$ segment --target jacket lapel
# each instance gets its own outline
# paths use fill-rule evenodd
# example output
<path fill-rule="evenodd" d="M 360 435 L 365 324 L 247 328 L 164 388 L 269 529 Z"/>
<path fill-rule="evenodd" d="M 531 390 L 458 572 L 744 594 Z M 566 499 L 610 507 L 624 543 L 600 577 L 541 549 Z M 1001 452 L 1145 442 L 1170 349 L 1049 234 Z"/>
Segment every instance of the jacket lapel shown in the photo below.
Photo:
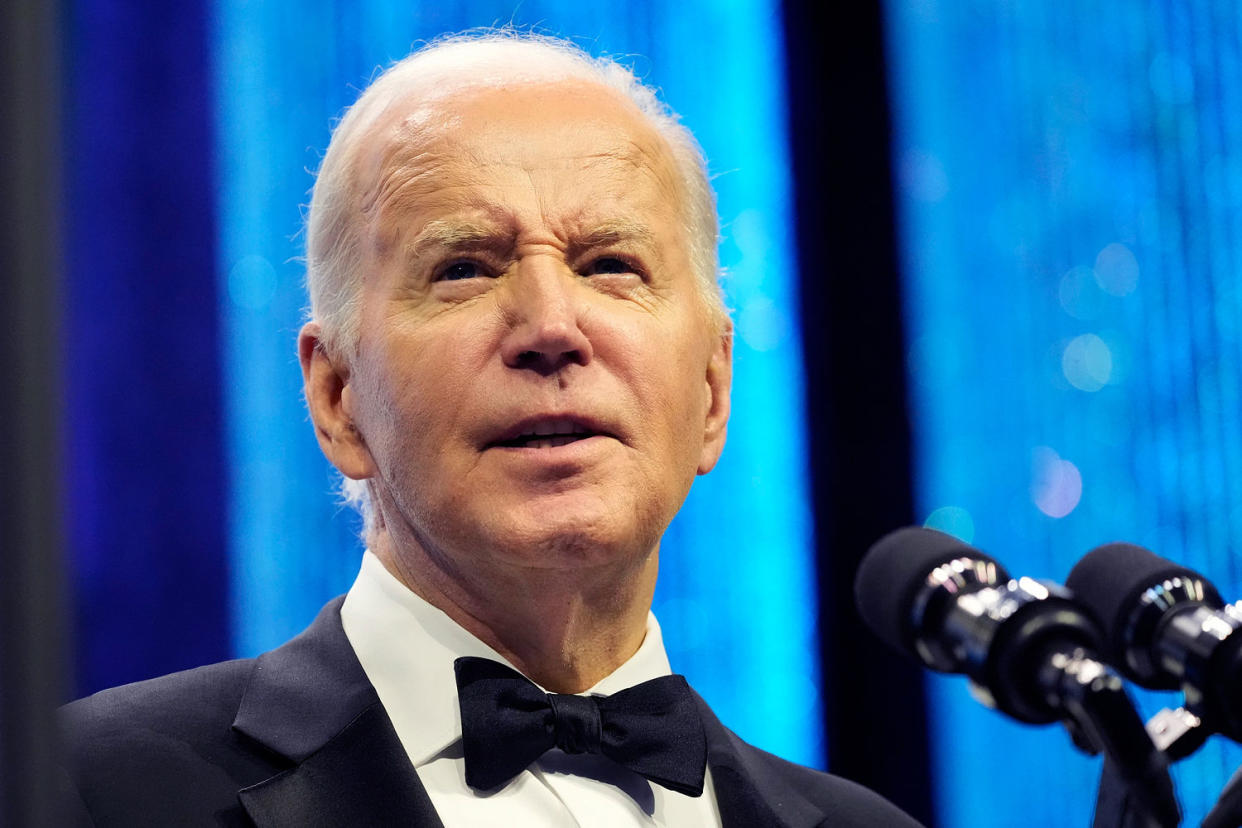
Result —
<path fill-rule="evenodd" d="M 339 617 L 341 598 L 327 605 L 308 629 L 289 643 L 259 657 L 232 727 L 295 764 L 293 768 L 238 793 L 243 806 L 259 828 L 282 826 L 420 826 L 443 827 L 385 712 L 345 636 Z"/>
<path fill-rule="evenodd" d="M 696 694 L 708 744 L 708 760 L 723 828 L 806 828 L 823 824 L 826 818 L 824 811 L 809 800 L 786 779 L 772 769 L 773 758 L 746 744 L 719 721 L 703 699 Z"/>
<path fill-rule="evenodd" d="M 232 728 L 293 763 L 290 769 L 239 792 L 241 803 L 258 828 L 357 826 L 443 826 L 344 633 L 339 614 L 342 598 L 329 603 L 306 631 L 288 643 L 259 657 Z M 721 724 L 701 697 L 695 694 L 704 726 L 712 775 L 723 828 L 805 828 L 822 824 L 826 814 L 772 768 L 772 759 L 746 744 Z"/>
<path fill-rule="evenodd" d="M 378 702 L 364 710 L 352 723 L 293 769 L 239 793 L 243 805 L 258 827 L 293 826 L 325 828 L 332 826 L 443 826 L 394 732 L 386 714 Z"/>

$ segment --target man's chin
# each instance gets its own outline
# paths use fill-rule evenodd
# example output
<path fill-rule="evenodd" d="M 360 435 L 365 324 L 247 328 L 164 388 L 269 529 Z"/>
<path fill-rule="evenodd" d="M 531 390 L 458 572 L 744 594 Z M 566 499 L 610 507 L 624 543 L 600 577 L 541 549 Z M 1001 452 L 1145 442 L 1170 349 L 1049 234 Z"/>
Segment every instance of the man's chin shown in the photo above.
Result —
<path fill-rule="evenodd" d="M 533 515 L 527 520 L 491 534 L 486 544 L 495 560 L 513 566 L 538 569 L 567 570 L 598 567 L 644 559 L 656 545 L 658 534 L 639 531 L 632 523 L 621 526 L 598 520 L 583 520 L 581 516 L 555 515 Z"/>

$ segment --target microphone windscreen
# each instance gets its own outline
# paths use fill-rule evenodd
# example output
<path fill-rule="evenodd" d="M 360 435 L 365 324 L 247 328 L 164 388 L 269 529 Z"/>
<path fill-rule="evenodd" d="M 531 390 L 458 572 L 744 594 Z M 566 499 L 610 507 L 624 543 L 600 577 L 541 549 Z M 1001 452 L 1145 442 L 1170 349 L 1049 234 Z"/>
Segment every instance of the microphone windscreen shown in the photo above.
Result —
<path fill-rule="evenodd" d="M 967 557 L 994 564 L 1001 578 L 1007 580 L 1008 574 L 993 558 L 947 534 L 923 527 L 907 527 L 892 532 L 875 543 L 864 557 L 856 573 L 855 585 L 855 601 L 860 614 L 867 625 L 877 636 L 896 649 L 908 653 L 914 653 L 913 641 L 917 631 L 913 629 L 912 615 L 917 593 L 925 583 L 928 575 L 940 565 L 958 558 Z"/>
<path fill-rule="evenodd" d="M 1205 582 L 1205 600 L 1217 606 L 1221 603 L 1218 594 L 1198 573 L 1159 556 L 1149 550 L 1133 544 L 1118 542 L 1104 545 L 1091 550 L 1074 566 L 1064 584 L 1079 601 L 1092 611 L 1103 626 L 1109 651 L 1118 656 L 1124 652 L 1128 620 L 1144 591 L 1174 577 L 1181 577 Z"/>

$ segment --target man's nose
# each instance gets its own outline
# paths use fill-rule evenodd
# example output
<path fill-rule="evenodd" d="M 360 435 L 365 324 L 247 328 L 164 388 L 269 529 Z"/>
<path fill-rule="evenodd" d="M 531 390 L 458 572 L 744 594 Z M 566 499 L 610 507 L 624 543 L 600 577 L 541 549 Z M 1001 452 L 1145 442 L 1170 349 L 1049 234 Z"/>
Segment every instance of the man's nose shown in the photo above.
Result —
<path fill-rule="evenodd" d="M 502 358 L 507 366 L 550 374 L 572 364 L 586 365 L 593 357 L 593 348 L 590 340 L 581 327 L 586 308 L 583 286 L 579 283 L 582 278 L 564 264 L 546 256 L 534 261 L 523 261 L 510 281 L 505 311 L 510 324 L 501 348 Z"/>

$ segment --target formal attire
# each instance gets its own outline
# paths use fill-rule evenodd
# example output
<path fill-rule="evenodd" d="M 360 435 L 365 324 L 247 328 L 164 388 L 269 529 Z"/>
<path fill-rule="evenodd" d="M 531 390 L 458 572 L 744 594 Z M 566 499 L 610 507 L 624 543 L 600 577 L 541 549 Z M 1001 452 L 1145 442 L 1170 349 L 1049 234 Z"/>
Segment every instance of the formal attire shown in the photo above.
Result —
<path fill-rule="evenodd" d="M 704 796 L 694 797 L 665 789 L 599 755 L 551 750 L 501 789 L 481 797 L 466 784 L 460 712 L 453 664 L 458 657 L 480 657 L 511 665 L 504 657 L 403 585 L 369 551 L 340 611 L 344 631 L 435 808 L 447 828 L 468 828 L 504 825 L 508 828 L 550 828 L 654 826 L 718 828 L 720 824 L 708 772 Z M 644 642 L 630 659 L 583 694 L 607 696 L 650 679 L 672 674 L 657 621 L 649 612 Z"/>
<path fill-rule="evenodd" d="M 707 741 L 707 774 L 703 798 L 669 791 L 599 757 L 551 751 L 501 789 L 480 794 L 465 786 L 452 660 L 463 655 L 504 660 L 437 610 L 411 595 L 370 556 L 348 597 L 330 602 L 302 635 L 256 659 L 226 662 L 105 691 L 63 709 L 65 799 L 76 824 L 102 826 L 375 826 L 559 825 L 777 826 L 918 826 L 911 818 L 875 794 L 853 783 L 786 762 L 744 743 L 719 722 L 703 700 L 695 695 Z M 589 691 L 603 696 L 669 671 L 653 617 L 643 646 L 624 666 Z"/>

